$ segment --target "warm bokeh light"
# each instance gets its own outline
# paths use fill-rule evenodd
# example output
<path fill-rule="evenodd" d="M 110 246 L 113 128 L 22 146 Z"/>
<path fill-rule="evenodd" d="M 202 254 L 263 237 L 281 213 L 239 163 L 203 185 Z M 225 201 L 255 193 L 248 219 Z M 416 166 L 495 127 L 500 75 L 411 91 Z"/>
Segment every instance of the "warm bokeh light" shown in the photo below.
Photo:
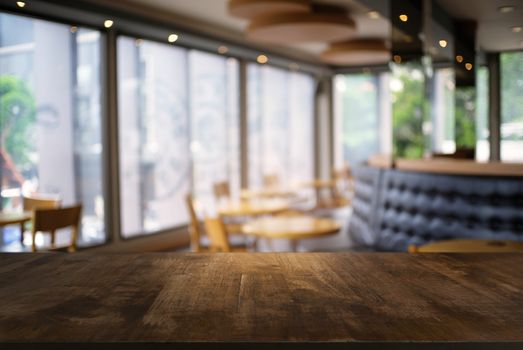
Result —
<path fill-rule="evenodd" d="M 460 63 L 463 61 L 463 56 L 459 55 L 456 56 L 456 60 L 459 64 Z"/>
<path fill-rule="evenodd" d="M 519 26 L 513 26 L 512 28 L 511 26 L 511 31 L 515 33 L 519 33 L 523 31 L 523 27 Z"/>
<path fill-rule="evenodd" d="M 379 19 L 380 17 L 380 15 L 378 11 L 369 11 L 368 13 L 367 11 L 367 16 L 372 19 Z"/>
<path fill-rule="evenodd" d="M 470 71 L 471 69 L 472 71 L 473 65 L 470 63 L 466 63 L 465 66 L 466 70 Z"/>
<path fill-rule="evenodd" d="M 393 58 L 394 62 L 399 64 L 399 62 L 400 64 L 402 60 L 401 56 L 397 55 L 394 55 Z"/>
<path fill-rule="evenodd" d="M 168 36 L 168 41 L 169 43 L 173 43 L 177 41 L 179 37 L 178 35 L 173 33 Z"/>
<path fill-rule="evenodd" d="M 405 14 L 401 14 L 399 17 L 399 19 L 403 22 L 407 22 L 408 20 L 408 16 Z"/>
<path fill-rule="evenodd" d="M 109 28 L 113 26 L 114 22 L 112 20 L 108 19 L 104 21 L 104 26 L 105 28 Z"/>
<path fill-rule="evenodd" d="M 439 43 L 440 47 L 445 48 L 447 45 L 447 41 L 443 39 L 439 40 Z"/>
<path fill-rule="evenodd" d="M 18 7 L 22 8 L 25 7 L 26 3 L 25 5 L 25 2 L 21 1 L 17 1 L 16 3 Z"/>
<path fill-rule="evenodd" d="M 262 54 L 260 54 L 257 58 L 257 62 L 261 64 L 264 64 L 268 62 L 268 57 L 266 55 Z"/>
<path fill-rule="evenodd" d="M 220 46 L 219 46 L 217 50 L 219 54 L 225 54 L 229 51 L 228 47 L 227 47 L 223 45 L 222 45 Z"/>
<path fill-rule="evenodd" d="M 78 29 L 77 26 L 71 26 L 70 28 L 70 32 L 72 33 L 76 33 Z"/>

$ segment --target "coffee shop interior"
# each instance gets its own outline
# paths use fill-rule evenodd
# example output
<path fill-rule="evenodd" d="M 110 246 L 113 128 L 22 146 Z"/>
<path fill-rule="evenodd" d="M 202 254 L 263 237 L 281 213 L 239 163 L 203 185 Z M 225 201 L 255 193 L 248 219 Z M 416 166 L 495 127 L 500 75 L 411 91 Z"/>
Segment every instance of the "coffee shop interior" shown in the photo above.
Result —
<path fill-rule="evenodd" d="M 523 160 L 523 4 L 516 1 L 210 1 L 84 1 L 3 1 L 0 15 L 1 113 L 1 251 L 37 251 L 66 246 L 71 250 L 108 251 L 222 251 L 241 247 L 250 251 L 404 251 L 436 241 L 455 239 L 523 240 L 522 182 Z M 40 230 L 34 226 L 34 210 L 73 208 L 71 213 L 56 213 L 55 225 L 65 214 L 74 230 Z"/>
<path fill-rule="evenodd" d="M 333 305 L 345 280 L 364 283 L 355 276 L 367 263 L 386 285 L 399 273 L 391 267 L 400 266 L 435 288 L 419 294 L 409 282 L 402 285 L 413 301 L 421 295 L 444 298 L 461 288 L 438 288 L 437 278 L 469 278 L 482 268 L 484 278 L 500 282 L 499 302 L 486 305 L 469 293 L 441 312 L 441 323 L 457 318 L 450 309 L 469 299 L 481 304 L 492 318 L 481 325 L 475 332 L 462 321 L 442 327 L 437 339 L 523 340 L 521 311 L 504 318 L 509 310 L 522 309 L 523 275 L 508 268 L 523 263 L 518 252 L 523 252 L 523 0 L 47 0 L 0 0 L 0 252 L 0 277 L 14 283 L 0 288 L 7 312 L 0 319 L 2 341 L 27 341 L 15 328 L 26 329 L 34 341 L 115 340 L 75 331 L 30 333 L 44 321 L 21 322 L 20 310 L 40 307 L 16 294 L 19 287 L 29 291 L 25 272 L 46 285 L 33 300 L 51 303 L 50 267 L 62 278 L 75 266 L 91 277 L 90 282 L 71 279 L 61 287 L 107 282 L 103 267 L 107 267 L 118 281 L 124 265 L 134 267 L 125 284 L 143 277 L 151 287 L 176 276 L 211 276 L 209 266 L 220 263 L 227 272 L 216 286 L 218 294 L 230 275 L 242 293 L 270 293 L 283 280 L 334 269 L 339 279 L 326 272 L 318 280 L 333 278 L 326 290 L 294 289 L 288 281 L 289 303 L 311 302 L 317 293 L 333 293 L 328 299 Z M 195 293 L 185 317 L 205 309 L 211 320 L 196 332 L 181 337 L 174 317 L 150 333 L 112 333 L 119 340 L 317 340 L 348 339 L 381 340 L 432 339 L 422 332 L 405 335 L 401 327 L 423 327 L 424 322 L 403 317 L 393 333 L 365 331 L 347 322 L 341 331 L 330 317 L 310 305 L 311 315 L 327 317 L 324 332 L 299 333 L 297 325 L 278 331 L 269 324 L 250 333 L 234 332 L 214 319 L 220 315 L 228 325 L 230 315 L 208 313 Z M 152 308 L 168 308 L 156 300 L 142 320 L 150 327 L 155 321 Z M 371 313 L 340 302 L 342 311 L 369 317 Z M 285 302 L 272 295 L 272 313 L 257 316 L 278 318 L 275 309 Z M 506 323 L 513 325 L 498 333 L 475 337 Z M 398 301 L 400 312 L 422 306 Z M 237 297 L 238 311 L 251 299 Z M 375 304 L 388 299 L 376 289 Z M 77 326 L 85 331 L 100 326 L 88 323 Z M 244 272 L 265 267 L 267 275 Z M 122 302 L 113 294 L 104 305 Z M 182 305 L 172 300 L 171 312 Z"/>

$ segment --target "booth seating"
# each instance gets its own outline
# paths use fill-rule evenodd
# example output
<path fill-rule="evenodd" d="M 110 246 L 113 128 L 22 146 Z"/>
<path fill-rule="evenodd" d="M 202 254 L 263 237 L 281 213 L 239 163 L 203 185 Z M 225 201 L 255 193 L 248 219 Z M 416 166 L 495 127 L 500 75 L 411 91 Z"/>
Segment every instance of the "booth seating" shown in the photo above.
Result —
<path fill-rule="evenodd" d="M 407 251 L 409 245 L 422 245 L 429 242 L 457 238 L 471 239 L 475 238 L 503 240 L 523 241 L 523 177 L 481 176 L 461 176 L 441 174 L 435 174 L 360 166 L 354 170 L 355 184 L 355 192 L 353 202 L 353 212 L 349 226 L 350 237 L 357 244 L 369 247 L 379 251 Z"/>

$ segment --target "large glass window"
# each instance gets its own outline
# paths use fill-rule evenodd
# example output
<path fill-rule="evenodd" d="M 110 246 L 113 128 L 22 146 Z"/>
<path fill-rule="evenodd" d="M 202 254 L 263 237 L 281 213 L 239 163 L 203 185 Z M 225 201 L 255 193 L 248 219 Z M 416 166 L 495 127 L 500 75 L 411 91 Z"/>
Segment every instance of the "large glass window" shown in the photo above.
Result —
<path fill-rule="evenodd" d="M 126 237 L 153 232 L 181 225 L 187 222 L 187 213 L 184 203 L 184 196 L 189 192 L 190 182 L 189 130 L 187 80 L 187 51 L 174 46 L 124 37 L 119 37 L 118 42 L 118 76 L 120 167 L 120 198 L 122 233 Z"/>
<path fill-rule="evenodd" d="M 127 237 L 169 229 L 186 224 L 188 220 L 185 196 L 192 191 L 200 202 L 213 201 L 212 187 L 215 182 L 228 181 L 233 192 L 238 192 L 240 187 L 239 140 L 239 123 L 238 60 L 193 50 L 189 50 L 172 45 L 127 37 L 118 37 L 118 76 L 120 167 L 120 189 L 122 233 Z"/>
<path fill-rule="evenodd" d="M 523 52 L 515 52 L 511 53 L 502 53 L 501 56 L 501 160 L 508 161 L 523 162 L 523 100 L 522 96 L 523 86 Z"/>
<path fill-rule="evenodd" d="M 315 84 L 313 78 L 306 74 L 288 71 L 268 66 L 249 64 L 248 69 L 248 117 L 249 187 L 262 187 L 264 176 L 275 176 L 282 185 L 290 185 L 314 178 L 314 138 L 313 133 L 314 113 L 313 109 Z"/>
<path fill-rule="evenodd" d="M 335 119 L 336 159 L 337 166 L 341 166 L 344 162 L 353 165 L 366 161 L 371 155 L 380 153 L 379 130 L 379 78 L 377 75 L 365 74 L 355 74 L 353 75 L 339 75 L 335 77 L 334 82 L 335 93 L 334 97 L 335 107 Z"/>
<path fill-rule="evenodd" d="M 488 101 L 489 97 L 488 84 L 488 67 L 478 67 L 476 75 L 476 159 L 479 161 L 488 161 L 490 156 L 488 114 Z"/>
<path fill-rule="evenodd" d="M 213 184 L 219 182 L 229 182 L 232 197 L 236 197 L 240 189 L 240 165 L 239 96 L 239 69 L 238 60 L 193 50 L 189 54 L 190 75 L 191 127 L 191 148 L 193 168 L 193 192 L 196 198 L 202 203 L 211 202 L 214 198 L 212 188 Z"/>
<path fill-rule="evenodd" d="M 100 85 L 101 72 L 100 63 L 101 35 L 99 31 L 75 27 L 19 16 L 0 13 L 0 161 L 1 207 L 5 210 L 21 210 L 21 195 L 50 195 L 60 198 L 62 205 L 83 204 L 82 228 L 79 245 L 98 243 L 105 240 L 104 219 L 104 204 L 102 184 L 101 102 Z M 19 239 L 19 229 L 15 227 L 5 228 L 2 236 L 4 246 Z M 36 244 L 44 244 L 49 235 L 39 236 Z M 57 243 L 69 239 L 69 235 L 58 235 Z M 28 235 L 25 244 L 31 243 Z"/>

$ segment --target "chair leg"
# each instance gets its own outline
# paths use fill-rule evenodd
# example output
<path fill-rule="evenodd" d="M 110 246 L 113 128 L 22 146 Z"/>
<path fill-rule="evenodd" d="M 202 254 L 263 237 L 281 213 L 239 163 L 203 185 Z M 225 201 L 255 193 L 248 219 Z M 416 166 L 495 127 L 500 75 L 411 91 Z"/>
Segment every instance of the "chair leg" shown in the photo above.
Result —
<path fill-rule="evenodd" d="M 51 246 L 54 247 L 55 245 L 55 230 L 51 231 Z"/>
<path fill-rule="evenodd" d="M 35 252 L 36 252 L 36 232 L 34 231 L 32 231 L 32 251 Z"/>
<path fill-rule="evenodd" d="M 24 231 L 25 229 L 23 221 L 20 225 L 20 241 L 23 246 L 24 238 Z"/>

